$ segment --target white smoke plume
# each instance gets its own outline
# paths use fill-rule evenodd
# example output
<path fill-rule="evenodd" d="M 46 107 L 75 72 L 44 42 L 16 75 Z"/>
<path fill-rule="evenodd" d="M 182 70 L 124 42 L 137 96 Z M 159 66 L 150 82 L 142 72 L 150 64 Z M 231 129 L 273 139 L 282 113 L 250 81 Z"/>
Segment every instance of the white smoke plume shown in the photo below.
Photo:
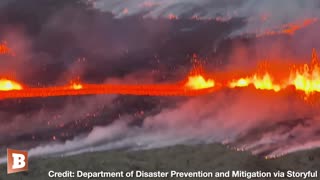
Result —
<path fill-rule="evenodd" d="M 294 151 L 312 148 L 319 147 L 315 134 L 319 129 L 319 114 L 313 106 L 305 102 L 302 98 L 296 97 L 290 93 L 285 95 L 271 92 L 260 91 L 252 91 L 252 89 L 244 89 L 231 92 L 223 91 L 207 96 L 191 98 L 185 101 L 176 104 L 176 107 L 164 109 L 158 113 L 145 118 L 142 126 L 133 126 L 129 125 L 134 116 L 128 116 L 122 117 L 111 124 L 107 126 L 95 127 L 90 133 L 77 136 L 73 140 L 69 140 L 64 143 L 57 143 L 38 146 L 29 150 L 30 156 L 58 155 L 59 156 L 72 155 L 87 152 L 99 151 L 115 149 L 132 149 L 130 150 L 157 148 L 179 144 L 187 144 L 210 143 L 214 142 L 230 144 L 233 147 L 238 147 L 239 149 L 248 150 L 255 154 L 271 157 L 283 155 Z M 4 156 L 0 161 L 5 162 Z"/>

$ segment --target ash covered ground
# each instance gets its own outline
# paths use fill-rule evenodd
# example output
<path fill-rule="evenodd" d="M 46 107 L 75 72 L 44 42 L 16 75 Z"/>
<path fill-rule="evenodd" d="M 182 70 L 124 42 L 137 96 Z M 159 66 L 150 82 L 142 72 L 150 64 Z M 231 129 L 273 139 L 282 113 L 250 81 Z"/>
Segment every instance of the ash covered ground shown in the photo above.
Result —
<path fill-rule="evenodd" d="M 210 73 L 239 68 L 245 70 L 255 65 L 260 59 L 289 59 L 295 62 L 309 62 L 312 48 L 320 49 L 320 43 L 317 31 L 320 25 L 317 21 L 288 35 L 281 33 L 282 24 L 297 23 L 307 18 L 318 18 L 319 3 L 315 1 L 303 3 L 296 0 L 280 4 L 289 6 L 282 11 L 276 1 L 242 1 L 238 3 L 219 1 L 211 2 L 203 1 L 196 3 L 190 0 L 186 3 L 165 1 L 161 5 L 144 4 L 144 1 L 132 1 L 134 4 L 118 1 L 97 1 L 92 4 L 84 1 L 73 0 L 9 1 L 1 3 L 0 20 L 0 39 L 5 40 L 15 53 L 15 56 L 5 55 L 0 57 L 0 76 L 11 77 L 30 86 L 37 87 L 64 84 L 69 81 L 77 79 L 89 83 L 108 83 L 112 82 L 131 83 L 147 83 L 176 82 L 182 80 L 191 68 L 194 55 L 205 63 L 205 69 Z M 5 151 L 7 147 L 28 150 L 31 156 L 48 156 L 73 155 L 87 152 L 120 149 L 140 150 L 185 144 L 197 145 L 211 143 L 224 143 L 231 147 L 244 149 L 259 156 L 278 156 L 300 150 L 315 148 L 319 147 L 319 114 L 315 108 L 297 97 L 277 95 L 267 96 L 249 89 L 222 92 L 198 97 L 149 97 L 108 95 L 77 97 L 59 97 L 4 100 L 0 100 L 0 125 L 1 163 L 5 163 Z M 266 13 L 271 20 L 266 24 L 262 18 Z M 146 10 L 140 6 L 152 7 Z M 259 16 L 257 20 L 251 18 Z M 302 14 L 293 13 L 298 11 Z"/>

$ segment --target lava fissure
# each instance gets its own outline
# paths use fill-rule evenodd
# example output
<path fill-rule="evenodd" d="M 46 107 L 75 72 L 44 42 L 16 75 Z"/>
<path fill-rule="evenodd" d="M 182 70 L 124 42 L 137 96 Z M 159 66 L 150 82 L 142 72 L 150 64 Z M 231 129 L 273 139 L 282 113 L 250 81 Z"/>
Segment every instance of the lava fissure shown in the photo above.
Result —
<path fill-rule="evenodd" d="M 37 88 L 27 88 L 22 90 L 18 90 L 6 91 L 0 92 L 0 98 L 4 99 L 9 98 L 24 98 L 39 97 L 62 96 L 76 96 L 83 95 L 106 94 L 111 94 L 134 95 L 162 96 L 192 96 L 204 94 L 208 93 L 213 91 L 213 88 L 206 88 L 198 90 L 195 90 L 174 84 L 170 85 L 113 85 L 106 84 L 102 85 L 82 85 L 82 88 L 78 89 L 71 88 L 67 88 L 63 86 L 59 87 Z"/>
<path fill-rule="evenodd" d="M 193 96 L 211 93 L 220 88 L 228 88 L 232 89 L 237 88 L 243 88 L 251 86 L 259 90 L 270 90 L 276 92 L 283 91 L 290 87 L 294 87 L 296 91 L 301 91 L 305 93 L 306 97 L 313 93 L 320 92 L 320 66 L 317 55 L 315 50 L 312 51 L 312 60 L 310 65 L 306 64 L 300 65 L 290 65 L 293 67 L 287 72 L 282 72 L 282 74 L 287 74 L 286 77 L 281 77 L 276 76 L 267 68 L 262 74 L 261 71 L 257 71 L 250 75 L 243 77 L 236 78 L 232 77 L 224 81 L 211 78 L 206 78 L 202 69 L 201 66 L 197 69 L 193 70 L 187 78 L 185 83 L 167 84 L 144 84 L 138 85 L 116 84 L 90 84 L 74 83 L 70 85 L 64 86 L 33 88 L 26 87 L 18 82 L 6 79 L 0 79 L 0 99 L 13 98 L 48 97 L 51 96 L 74 96 L 83 95 L 106 94 L 138 95 L 159 96 Z"/>

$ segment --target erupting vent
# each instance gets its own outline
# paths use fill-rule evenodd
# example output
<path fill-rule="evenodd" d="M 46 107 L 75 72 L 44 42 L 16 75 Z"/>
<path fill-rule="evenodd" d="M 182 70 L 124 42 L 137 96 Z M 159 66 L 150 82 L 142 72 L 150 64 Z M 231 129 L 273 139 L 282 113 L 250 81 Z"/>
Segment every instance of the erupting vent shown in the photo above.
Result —
<path fill-rule="evenodd" d="M 37 97 L 60 96 L 71 96 L 97 94 L 117 94 L 138 95 L 161 96 L 192 96 L 210 93 L 220 88 L 242 88 L 252 86 L 259 90 L 271 90 L 277 92 L 281 91 L 293 86 L 298 91 L 302 91 L 308 96 L 313 93 L 320 92 L 320 66 L 316 52 L 313 48 L 312 57 L 312 61 L 310 65 L 306 64 L 297 65 L 297 64 L 286 65 L 286 67 L 290 67 L 288 72 L 283 71 L 276 76 L 272 74 L 273 71 L 272 66 L 264 70 L 262 74 L 260 70 L 250 75 L 243 77 L 220 80 L 212 78 L 206 78 L 202 70 L 194 70 L 186 79 L 187 81 L 183 84 L 179 83 L 173 84 L 146 84 L 136 85 L 114 84 L 96 84 L 74 83 L 70 85 L 64 86 L 37 88 L 30 88 L 12 80 L 4 79 L 0 79 L 0 98 L 18 98 Z"/>

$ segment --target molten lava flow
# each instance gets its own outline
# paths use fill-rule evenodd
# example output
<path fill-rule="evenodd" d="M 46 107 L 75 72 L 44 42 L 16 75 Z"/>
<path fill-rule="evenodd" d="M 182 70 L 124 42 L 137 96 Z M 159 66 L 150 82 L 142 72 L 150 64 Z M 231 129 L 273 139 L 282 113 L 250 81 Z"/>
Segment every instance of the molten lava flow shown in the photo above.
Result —
<path fill-rule="evenodd" d="M 75 82 L 65 86 L 61 86 L 37 88 L 23 88 L 21 84 L 11 80 L 5 79 L 0 79 L 0 98 L 16 98 L 37 97 L 60 96 L 92 95 L 95 94 L 113 94 L 136 95 L 163 96 L 193 96 L 211 93 L 222 87 L 232 89 L 238 87 L 244 88 L 251 86 L 258 90 L 270 90 L 276 92 L 278 92 L 292 86 L 298 91 L 303 91 L 307 98 L 309 95 L 320 91 L 320 66 L 317 54 L 315 50 L 313 50 L 312 57 L 312 61 L 310 65 L 306 64 L 302 65 L 295 64 L 291 64 L 292 68 L 288 68 L 287 72 L 283 73 L 285 70 L 281 67 L 281 75 L 285 74 L 285 77 L 281 77 L 275 71 L 279 67 L 275 66 L 267 67 L 267 69 L 263 69 L 264 72 L 258 71 L 253 72 L 245 76 L 235 78 L 234 74 L 231 73 L 231 77 L 225 75 L 224 73 L 223 77 L 229 77 L 225 80 L 220 82 L 221 79 L 215 77 L 215 80 L 207 78 L 195 55 L 194 58 L 196 64 L 184 83 L 162 84 L 144 84 L 138 85 L 116 84 L 87 84 Z"/>
<path fill-rule="evenodd" d="M 233 88 L 238 87 L 246 87 L 250 85 L 252 83 L 250 78 L 241 78 L 237 80 L 233 80 L 233 81 L 229 83 L 229 87 Z"/>
<path fill-rule="evenodd" d="M 292 35 L 297 31 L 301 29 L 305 28 L 310 25 L 313 24 L 319 20 L 316 18 L 309 18 L 311 19 L 306 19 L 301 22 L 292 23 L 286 24 L 280 27 L 276 30 L 268 30 L 265 32 L 261 33 L 257 33 L 256 37 L 266 36 L 270 36 L 280 34 Z"/>
<path fill-rule="evenodd" d="M 313 18 L 309 19 L 305 19 L 302 23 L 290 24 L 286 25 L 286 26 L 282 31 L 282 33 L 292 35 L 298 30 L 306 27 L 316 22 L 317 20 L 316 18 Z"/>
<path fill-rule="evenodd" d="M 320 68 L 317 54 L 315 50 L 316 49 L 313 49 L 312 58 L 312 62 L 310 66 L 306 64 L 295 71 L 291 73 L 289 84 L 294 85 L 296 89 L 301 90 L 308 94 L 316 92 L 320 92 Z"/>
<path fill-rule="evenodd" d="M 7 91 L 18 90 L 22 90 L 22 85 L 19 84 L 19 83 L 6 79 L 0 79 L 0 91 Z"/>
<path fill-rule="evenodd" d="M 72 87 L 72 89 L 78 90 L 83 88 L 83 85 L 79 83 L 73 83 L 71 87 Z"/>
<path fill-rule="evenodd" d="M 252 76 L 243 78 L 239 78 L 231 81 L 228 85 L 230 88 L 241 87 L 246 87 L 253 84 L 256 89 L 273 90 L 277 92 L 290 86 L 294 86 L 296 90 L 303 91 L 307 95 L 312 94 L 310 93 L 320 92 L 320 65 L 318 59 L 317 52 L 313 48 L 312 57 L 312 61 L 310 65 L 306 64 L 300 65 L 291 65 L 293 68 L 287 73 L 290 76 L 281 80 L 276 76 L 271 76 L 269 72 L 267 72 L 262 76 L 258 76 L 256 73 Z M 283 83 L 277 84 L 273 83 L 275 78 L 279 83 L 280 81 Z"/>
<path fill-rule="evenodd" d="M 188 82 L 186 84 L 187 87 L 191 89 L 197 90 L 202 89 L 210 88 L 214 87 L 215 83 L 214 80 L 210 79 L 206 80 L 202 75 L 197 75 L 193 76 L 189 76 L 188 78 Z"/>
<path fill-rule="evenodd" d="M 111 84 L 90 84 L 72 83 L 71 85 L 39 88 L 27 88 L 23 89 L 19 84 L 12 81 L 7 80 L 3 80 L 3 85 L 0 84 L 3 90 L 7 90 L 0 93 L 0 99 L 9 98 L 18 98 L 39 97 L 62 96 L 77 96 L 82 95 L 105 94 L 112 94 L 135 95 L 164 96 L 192 96 L 204 94 L 207 94 L 213 91 L 214 81 L 210 79 L 206 80 L 203 76 L 199 75 L 194 76 L 190 76 L 189 81 L 184 84 L 176 83 L 178 84 L 158 84 L 160 85 L 153 84 L 133 85 Z M 11 90 L 21 90 L 19 91 L 9 91 Z"/>
<path fill-rule="evenodd" d="M 229 83 L 229 87 L 231 88 L 240 87 L 246 87 L 250 85 L 251 83 L 256 89 L 267 90 L 273 90 L 277 92 L 281 90 L 280 85 L 277 85 L 273 83 L 272 79 L 269 74 L 270 73 L 267 73 L 262 76 L 262 77 L 255 74 L 253 77 L 241 78 L 237 80 L 234 80 Z"/>
<path fill-rule="evenodd" d="M 254 85 L 257 89 L 268 90 L 280 91 L 280 86 L 273 83 L 273 82 L 269 74 L 267 72 L 262 78 L 258 77 L 255 75 L 253 79 L 253 83 Z"/>

